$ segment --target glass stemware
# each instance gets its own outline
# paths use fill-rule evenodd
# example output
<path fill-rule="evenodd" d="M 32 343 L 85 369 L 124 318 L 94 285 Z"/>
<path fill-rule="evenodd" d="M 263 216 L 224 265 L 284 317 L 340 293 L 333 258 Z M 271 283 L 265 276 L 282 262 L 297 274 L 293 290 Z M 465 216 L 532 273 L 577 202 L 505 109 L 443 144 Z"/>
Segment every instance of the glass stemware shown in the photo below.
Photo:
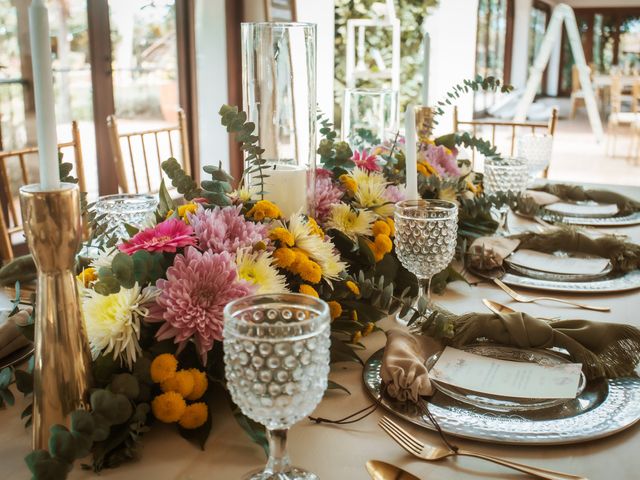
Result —
<path fill-rule="evenodd" d="M 524 192 L 527 186 L 529 176 L 529 172 L 526 159 L 519 157 L 509 157 L 505 158 L 495 157 L 485 159 L 483 183 L 485 193 L 489 195 L 493 195 L 510 192 L 516 194 Z M 509 233 L 507 223 L 508 205 L 504 205 L 493 210 L 497 213 L 499 225 L 496 233 L 500 235 L 505 235 Z"/>
<path fill-rule="evenodd" d="M 518 156 L 526 159 L 529 172 L 529 183 L 534 184 L 534 179 L 544 172 L 549 166 L 552 152 L 553 138 L 550 134 L 540 134 L 530 133 L 520 137 L 518 141 Z"/>
<path fill-rule="evenodd" d="M 156 195 L 146 194 L 113 194 L 99 197 L 95 205 L 95 213 L 99 224 L 104 224 L 109 232 L 115 233 L 120 238 L 130 238 L 124 224 L 128 224 L 138 228 L 142 228 L 146 226 L 150 218 L 152 218 L 158 204 L 158 200 Z"/>
<path fill-rule="evenodd" d="M 395 245 L 397 256 L 403 266 L 417 277 L 419 288 L 418 295 L 413 305 L 416 309 L 420 299 L 426 294 L 427 298 L 427 315 L 432 313 L 430 287 L 431 279 L 434 275 L 447 267 L 453 258 L 457 242 L 458 218 L 458 208 L 455 203 L 441 200 L 429 200 L 422 199 L 402 201 L 396 204 L 394 218 L 396 228 Z M 411 310 L 404 318 L 398 316 L 397 320 L 401 323 L 406 324 L 412 314 Z"/>
<path fill-rule="evenodd" d="M 270 451 L 268 462 L 264 470 L 247 476 L 250 480 L 261 480 L 318 479 L 316 475 L 291 465 L 286 449 L 287 430 L 295 423 L 309 415 L 320 401 L 326 388 L 329 369 L 330 315 L 328 305 L 323 301 L 309 296 L 297 294 L 252 295 L 229 303 L 224 310 L 224 359 L 227 384 L 233 400 L 244 414 L 267 428 Z"/>

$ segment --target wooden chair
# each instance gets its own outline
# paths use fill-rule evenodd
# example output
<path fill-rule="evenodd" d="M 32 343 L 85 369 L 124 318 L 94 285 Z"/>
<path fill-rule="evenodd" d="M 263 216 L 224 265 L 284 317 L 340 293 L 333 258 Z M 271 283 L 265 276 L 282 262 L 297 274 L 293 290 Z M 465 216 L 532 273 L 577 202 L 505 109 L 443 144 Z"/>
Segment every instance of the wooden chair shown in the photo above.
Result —
<path fill-rule="evenodd" d="M 637 164 L 640 159 L 640 105 L 640 77 L 632 86 L 632 99 L 631 108 L 636 117 L 631 124 L 631 139 L 629 143 L 629 148 L 627 158 L 627 160 Z"/>
<path fill-rule="evenodd" d="M 21 215 L 14 199 L 17 192 L 13 191 L 6 161 L 11 158 L 18 158 L 22 184 L 28 184 L 36 181 L 30 176 L 25 157 L 39 153 L 37 146 L 10 151 L 0 151 L 0 188 L 6 196 L 7 200 L 6 211 L 0 207 L 0 259 L 4 262 L 13 259 L 13 245 L 11 239 L 12 235 L 23 231 Z M 73 151 L 75 170 L 75 175 L 78 179 L 80 191 L 87 192 L 86 186 L 79 128 L 76 121 L 72 121 L 71 126 L 72 140 L 58 144 L 58 152 L 70 147 Z"/>
<path fill-rule="evenodd" d="M 622 79 L 619 73 L 611 74 L 610 101 L 610 111 L 608 119 L 607 134 L 607 155 L 614 157 L 616 152 L 616 141 L 621 126 L 626 126 L 633 127 L 639 118 L 637 100 L 634 96 L 629 96 L 631 101 L 631 111 L 622 111 L 623 97 Z M 640 93 L 636 86 L 634 90 L 634 95 Z"/>
<path fill-rule="evenodd" d="M 585 99 L 580 80 L 579 75 L 579 71 L 578 66 L 574 64 L 571 71 L 571 85 L 570 108 L 570 118 L 573 119 L 575 118 L 577 108 L 582 107 L 586 107 Z"/>
<path fill-rule="evenodd" d="M 540 129 L 546 129 L 547 133 L 554 137 L 558 119 L 558 109 L 553 107 L 549 121 L 545 123 L 541 122 L 516 122 L 485 120 L 479 120 L 461 121 L 458 116 L 458 110 L 454 105 L 453 118 L 453 124 L 454 132 L 459 132 L 461 126 L 466 126 L 470 127 L 473 135 L 477 135 L 479 129 L 491 128 L 491 143 L 495 145 L 497 128 L 508 128 L 511 130 L 509 155 L 513 157 L 515 149 L 515 143 L 518 129 L 530 129 L 533 134 Z M 476 153 L 474 148 L 472 151 L 471 166 L 474 167 Z M 548 167 L 543 174 L 546 179 L 548 172 Z"/>
<path fill-rule="evenodd" d="M 159 190 L 160 182 L 152 186 L 151 172 L 154 167 L 161 179 L 163 175 L 161 165 L 162 161 L 174 156 L 174 140 L 171 134 L 176 131 L 180 138 L 180 148 L 182 167 L 190 175 L 190 155 L 187 134 L 186 120 L 184 112 L 181 108 L 178 112 L 178 125 L 168 127 L 124 133 L 119 133 L 118 121 L 114 115 L 108 116 L 107 121 L 109 132 L 110 142 L 114 156 L 115 168 L 119 186 L 123 193 L 154 193 Z M 141 165 L 136 165 L 134 150 L 137 142 L 131 140 L 138 137 L 144 163 L 144 171 L 140 173 Z M 156 164 L 152 166 L 145 139 L 150 137 L 154 140 Z M 166 138 L 169 152 L 165 155 L 161 153 L 160 141 L 161 136 Z M 126 144 L 132 184 L 129 180 L 125 159 L 122 146 Z M 146 183 L 142 183 L 141 173 L 146 177 Z"/>

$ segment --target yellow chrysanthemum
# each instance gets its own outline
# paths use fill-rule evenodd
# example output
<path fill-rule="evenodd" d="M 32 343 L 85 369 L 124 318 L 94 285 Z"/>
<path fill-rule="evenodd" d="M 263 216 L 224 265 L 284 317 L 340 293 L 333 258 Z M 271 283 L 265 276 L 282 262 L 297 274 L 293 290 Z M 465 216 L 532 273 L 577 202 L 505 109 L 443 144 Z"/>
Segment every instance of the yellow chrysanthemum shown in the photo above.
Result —
<path fill-rule="evenodd" d="M 261 221 L 266 218 L 275 219 L 281 218 L 282 214 L 279 208 L 273 203 L 267 200 L 260 200 L 247 212 L 247 216 L 257 221 Z"/>
<path fill-rule="evenodd" d="M 285 245 L 289 247 L 293 246 L 295 241 L 293 235 L 285 228 L 281 227 L 277 227 L 269 232 L 269 238 L 275 241 L 280 241 Z"/>
<path fill-rule="evenodd" d="M 198 203 L 192 202 L 184 205 L 178 206 L 178 215 L 185 223 L 189 224 L 188 213 L 195 213 L 198 208 Z M 166 216 L 166 219 L 170 218 L 173 214 L 175 210 L 169 210 Z"/>
<path fill-rule="evenodd" d="M 131 288 L 122 288 L 116 293 L 108 295 L 102 295 L 92 289 L 83 290 L 82 301 L 82 306 L 88 338 L 94 360 L 100 355 L 106 355 L 112 353 L 114 359 L 118 358 L 131 369 L 141 351 L 139 343 L 141 319 L 147 317 L 149 313 L 147 306 L 154 301 L 158 291 L 152 288 L 141 289 L 137 283 Z"/>
<path fill-rule="evenodd" d="M 466 180 L 466 185 L 467 187 L 472 193 L 477 194 L 479 190 L 479 185 L 478 187 L 473 184 L 470 180 Z"/>
<path fill-rule="evenodd" d="M 386 221 L 382 220 L 378 220 L 373 223 L 372 231 L 373 235 L 376 235 L 381 234 L 389 236 L 391 233 L 391 229 L 389 225 Z"/>
<path fill-rule="evenodd" d="M 360 331 L 356 331 L 352 336 L 351 341 L 352 344 L 356 344 L 359 343 L 362 338 L 362 334 Z"/>
<path fill-rule="evenodd" d="M 418 163 L 417 166 L 417 172 L 426 177 L 430 176 L 429 172 L 428 171 L 424 165 L 420 163 Z"/>
<path fill-rule="evenodd" d="M 452 187 L 447 187 L 440 190 L 438 196 L 439 200 L 446 200 L 450 201 L 458 203 L 457 202 L 457 195 L 456 190 Z"/>
<path fill-rule="evenodd" d="M 237 251 L 236 258 L 237 273 L 239 277 L 257 286 L 258 288 L 256 293 L 263 294 L 284 293 L 288 292 L 285 275 L 280 274 L 274 264 L 274 259 L 268 251 L 252 252 L 246 249 Z"/>
<path fill-rule="evenodd" d="M 91 283 L 96 281 L 98 278 L 96 269 L 92 267 L 84 268 L 80 274 L 78 274 L 76 278 L 82 283 L 85 288 L 88 288 Z"/>
<path fill-rule="evenodd" d="M 151 405 L 154 416 L 159 420 L 165 423 L 173 423 L 179 421 L 186 409 L 186 403 L 183 397 L 179 394 L 175 392 L 166 392 L 154 398 Z"/>
<path fill-rule="evenodd" d="M 296 254 L 293 250 L 289 248 L 284 247 L 276 249 L 273 253 L 273 256 L 276 262 L 277 266 L 282 268 L 286 268 L 293 264 L 296 260 Z"/>
<path fill-rule="evenodd" d="M 331 318 L 334 319 L 339 318 L 342 313 L 342 306 L 336 301 L 329 301 L 328 304 L 330 311 Z"/>
<path fill-rule="evenodd" d="M 357 183 L 355 179 L 348 174 L 344 174 L 339 177 L 339 179 L 346 191 L 352 195 L 356 194 L 357 188 Z"/>
<path fill-rule="evenodd" d="M 360 290 L 358 285 L 354 282 L 349 280 L 345 284 L 346 286 L 354 295 L 359 296 L 360 294 Z"/>
<path fill-rule="evenodd" d="M 174 392 L 178 393 L 183 397 L 187 397 L 192 393 L 194 386 L 194 382 L 192 374 L 189 371 L 181 370 L 174 375 L 168 378 L 161 383 L 161 388 L 163 392 Z"/>
<path fill-rule="evenodd" d="M 326 222 L 326 226 L 340 231 L 355 241 L 358 235 L 369 235 L 372 233 L 371 226 L 374 221 L 376 216 L 373 212 L 366 210 L 354 209 L 344 203 L 339 203 L 332 206 Z"/>
<path fill-rule="evenodd" d="M 375 327 L 375 324 L 371 322 L 368 322 L 366 325 L 365 329 L 362 331 L 362 335 L 366 337 L 367 336 L 371 333 L 372 333 Z"/>
<path fill-rule="evenodd" d="M 152 380 L 156 383 L 160 383 L 175 375 L 177 370 L 178 362 L 175 356 L 169 353 L 165 353 L 157 356 L 152 362 L 150 368 L 150 373 Z"/>
<path fill-rule="evenodd" d="M 231 193 L 230 197 L 237 199 L 241 203 L 246 203 L 250 202 L 255 194 L 257 193 L 258 189 L 254 187 L 250 188 L 243 188 L 238 188 L 238 189 Z"/>
<path fill-rule="evenodd" d="M 305 261 L 300 263 L 296 273 L 298 273 L 302 279 L 310 283 L 319 283 L 322 278 L 322 270 L 319 264 L 311 260 Z"/>
<path fill-rule="evenodd" d="M 312 233 L 317 235 L 320 237 L 324 238 L 325 235 L 323 230 L 320 227 L 314 218 L 310 217 L 307 220 L 308 225 L 310 226 L 311 230 Z"/>
<path fill-rule="evenodd" d="M 440 176 L 437 170 L 428 162 L 424 160 L 420 160 L 418 163 L 418 169 L 420 172 L 420 166 L 422 166 L 425 172 L 424 175 L 428 177 L 429 176 L 435 176 L 439 178 Z"/>
<path fill-rule="evenodd" d="M 355 168 L 351 174 L 352 178 L 357 182 L 357 190 L 354 196 L 355 206 L 359 208 L 371 210 L 382 217 L 386 217 L 392 215 L 394 210 L 394 205 L 385 198 L 388 183 L 382 172 L 368 172 L 359 168 Z"/>
<path fill-rule="evenodd" d="M 195 429 L 203 425 L 207 421 L 208 415 L 208 409 L 205 403 L 199 402 L 187 406 L 183 414 L 179 420 L 179 425 L 186 429 Z"/>
<path fill-rule="evenodd" d="M 185 397 L 188 400 L 192 401 L 200 399 L 204 394 L 208 387 L 208 380 L 205 372 L 199 370 L 194 368 L 190 368 L 192 369 L 187 370 L 191 375 L 193 379 L 194 385 L 193 389 L 190 394 Z"/>
<path fill-rule="evenodd" d="M 393 243 L 388 235 L 380 234 L 375 236 L 375 240 L 374 242 L 376 249 L 384 253 L 388 253 L 392 251 L 393 247 Z"/>
<path fill-rule="evenodd" d="M 299 293 L 315 297 L 315 298 L 319 298 L 319 294 L 317 292 L 312 286 L 305 284 L 301 284 L 299 288 Z"/>

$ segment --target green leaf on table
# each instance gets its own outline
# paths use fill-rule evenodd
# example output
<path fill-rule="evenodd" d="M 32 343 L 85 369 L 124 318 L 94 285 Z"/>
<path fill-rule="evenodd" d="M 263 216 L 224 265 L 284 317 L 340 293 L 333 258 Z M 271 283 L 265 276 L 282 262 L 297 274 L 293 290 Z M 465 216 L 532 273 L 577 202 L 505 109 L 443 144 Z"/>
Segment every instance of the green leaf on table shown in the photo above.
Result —
<path fill-rule="evenodd" d="M 331 340 L 330 355 L 331 363 L 334 363 L 344 361 L 354 361 L 364 365 L 364 363 L 351 347 L 344 342 L 335 335 L 331 335 Z"/>
<path fill-rule="evenodd" d="M 350 391 L 345 387 L 333 381 L 329 380 L 328 381 L 327 389 L 330 390 L 340 390 L 345 392 L 350 395 L 351 395 Z"/>
<path fill-rule="evenodd" d="M 16 369 L 14 373 L 15 377 L 16 385 L 17 389 L 26 396 L 31 393 L 32 393 L 34 380 L 33 375 L 26 371 Z"/>
<path fill-rule="evenodd" d="M 12 369 L 9 367 L 5 367 L 4 369 L 0 370 L 0 389 L 5 389 L 10 385 L 12 378 Z"/>
<path fill-rule="evenodd" d="M 256 422 L 244 415 L 238 407 L 232 404 L 232 409 L 234 417 L 243 430 L 249 435 L 252 440 L 262 448 L 267 456 L 269 455 L 269 446 L 265 428 L 264 426 Z"/>

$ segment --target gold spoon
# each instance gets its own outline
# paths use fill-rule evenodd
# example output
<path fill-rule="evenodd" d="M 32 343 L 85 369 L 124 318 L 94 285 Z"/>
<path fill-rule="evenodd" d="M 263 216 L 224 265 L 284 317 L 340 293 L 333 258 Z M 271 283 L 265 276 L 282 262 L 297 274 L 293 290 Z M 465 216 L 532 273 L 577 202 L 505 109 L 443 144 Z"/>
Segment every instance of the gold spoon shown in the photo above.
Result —
<path fill-rule="evenodd" d="M 420 480 L 419 478 L 408 472 L 398 467 L 388 463 L 377 460 L 370 460 L 366 462 L 366 467 L 367 471 L 373 480 Z"/>

